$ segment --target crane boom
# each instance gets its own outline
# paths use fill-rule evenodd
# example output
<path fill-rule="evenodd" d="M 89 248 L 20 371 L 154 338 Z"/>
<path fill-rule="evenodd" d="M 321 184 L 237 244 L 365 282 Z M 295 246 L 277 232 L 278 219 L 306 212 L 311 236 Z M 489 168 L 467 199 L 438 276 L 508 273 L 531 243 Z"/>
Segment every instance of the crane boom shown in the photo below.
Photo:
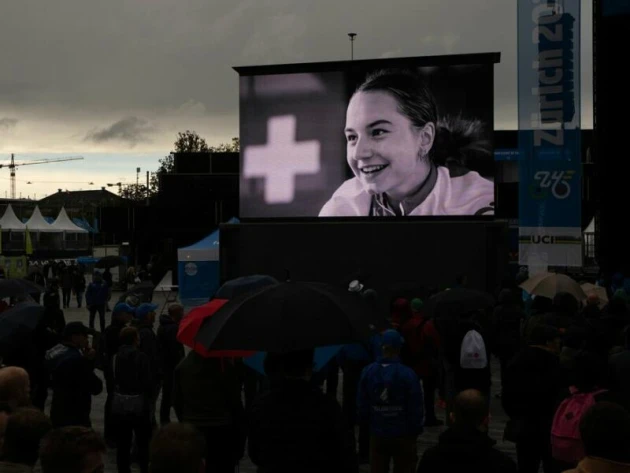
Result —
<path fill-rule="evenodd" d="M 21 163 L 15 163 L 14 158 L 14 154 L 11 154 L 11 162 L 8 164 L 0 164 L 0 168 L 4 167 L 8 167 L 10 170 L 11 198 L 14 199 L 16 198 L 16 185 L 15 172 L 16 168 L 20 166 L 40 164 L 44 164 L 60 162 L 68 161 L 83 160 L 85 157 L 80 156 L 57 158 L 47 159 L 43 159 L 35 161 L 29 161 Z"/>

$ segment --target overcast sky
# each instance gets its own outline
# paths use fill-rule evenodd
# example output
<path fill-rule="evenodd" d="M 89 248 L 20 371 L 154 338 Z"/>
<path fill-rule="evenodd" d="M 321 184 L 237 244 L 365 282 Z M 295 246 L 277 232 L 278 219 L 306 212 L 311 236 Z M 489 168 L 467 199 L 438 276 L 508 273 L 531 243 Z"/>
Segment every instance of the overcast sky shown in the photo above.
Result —
<path fill-rule="evenodd" d="M 19 161 L 35 158 L 83 155 L 84 161 L 23 167 L 18 170 L 18 193 L 39 198 L 58 189 L 97 188 L 109 182 L 135 182 L 137 166 L 144 171 L 157 169 L 157 159 L 169 153 L 178 131 L 194 129 L 211 144 L 218 144 L 238 135 L 238 80 L 231 66 L 341 60 L 349 59 L 348 32 L 356 32 L 355 59 L 501 51 L 502 61 L 496 68 L 495 129 L 516 129 L 516 0 L 189 0 L 109 0 L 102 2 L 87 0 L 4 0 L 0 5 L 0 164 L 14 152 Z M 582 50 L 583 128 L 592 128 L 592 0 L 582 0 Z M 8 190 L 8 169 L 0 169 L 0 197 Z"/>

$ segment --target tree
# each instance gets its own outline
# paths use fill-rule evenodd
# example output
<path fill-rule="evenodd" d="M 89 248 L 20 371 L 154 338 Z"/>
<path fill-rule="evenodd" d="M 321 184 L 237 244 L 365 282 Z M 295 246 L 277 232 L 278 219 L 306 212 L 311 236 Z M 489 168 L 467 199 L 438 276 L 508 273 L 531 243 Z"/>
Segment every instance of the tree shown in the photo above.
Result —
<path fill-rule="evenodd" d="M 231 143 L 224 143 L 217 146 L 210 147 L 210 152 L 240 152 L 240 139 L 237 137 L 233 137 Z"/>
<path fill-rule="evenodd" d="M 206 141 L 194 131 L 187 130 L 184 132 L 179 132 L 176 140 L 174 144 L 175 149 L 174 152 L 177 153 L 206 152 L 210 151 L 206 142 Z"/>
<path fill-rule="evenodd" d="M 147 198 L 147 189 L 146 185 L 142 184 L 130 184 L 128 185 L 119 185 L 119 189 L 118 194 L 123 198 L 138 202 L 144 202 Z M 155 193 L 151 189 L 152 186 L 150 184 L 149 193 L 149 197 Z"/>

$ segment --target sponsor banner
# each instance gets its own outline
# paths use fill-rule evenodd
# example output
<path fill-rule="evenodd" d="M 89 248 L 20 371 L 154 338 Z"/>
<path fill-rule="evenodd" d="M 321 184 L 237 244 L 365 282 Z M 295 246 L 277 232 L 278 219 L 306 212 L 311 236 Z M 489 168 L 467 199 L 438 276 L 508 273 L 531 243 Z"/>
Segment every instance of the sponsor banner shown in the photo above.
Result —
<path fill-rule="evenodd" d="M 0 266 L 4 268 L 5 272 L 5 277 L 8 279 L 20 279 L 26 277 L 28 268 L 26 256 L 4 256 L 0 255 Z"/>
<path fill-rule="evenodd" d="M 573 227 L 520 227 L 519 232 L 519 249 L 520 261 L 527 261 L 529 265 L 556 266 L 565 266 L 569 267 L 580 266 L 582 262 L 582 244 L 583 240 L 581 230 Z"/>
<path fill-rule="evenodd" d="M 556 0 L 519 0 L 518 4 L 519 154 L 519 189 L 520 263 L 531 266 L 545 265 L 554 266 L 581 266 L 581 172 L 580 109 L 580 2 L 567 2 Z M 563 228 L 561 234 L 549 233 L 553 228 Z"/>

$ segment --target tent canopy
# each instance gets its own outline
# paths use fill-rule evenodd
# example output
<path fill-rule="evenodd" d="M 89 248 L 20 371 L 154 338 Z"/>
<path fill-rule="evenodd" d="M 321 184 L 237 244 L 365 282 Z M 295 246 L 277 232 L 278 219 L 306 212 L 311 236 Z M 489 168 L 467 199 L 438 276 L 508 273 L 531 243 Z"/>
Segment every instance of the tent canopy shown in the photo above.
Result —
<path fill-rule="evenodd" d="M 587 227 L 584 231 L 584 233 L 595 233 L 595 219 L 593 218 Z"/>
<path fill-rule="evenodd" d="M 189 261 L 219 261 L 219 231 L 218 229 L 208 236 L 190 246 L 178 249 L 178 261 L 182 262 Z"/>
<path fill-rule="evenodd" d="M 191 261 L 219 261 L 219 228 L 205 238 L 187 247 L 179 248 L 178 251 L 178 261 L 182 262 Z M 226 223 L 238 223 L 239 219 L 233 218 Z"/>
<path fill-rule="evenodd" d="M 6 209 L 4 214 L 0 220 L 0 226 L 2 230 L 25 231 L 25 224 L 20 221 L 15 214 L 13 210 L 11 205 L 9 204 Z"/>
<path fill-rule="evenodd" d="M 70 219 L 67 214 L 64 207 L 62 207 L 57 218 L 54 223 L 49 226 L 55 231 L 59 231 L 77 233 L 88 233 L 88 231 L 75 225 Z"/>
<path fill-rule="evenodd" d="M 29 219 L 26 223 L 26 227 L 28 227 L 29 231 L 42 232 L 58 232 L 60 231 L 53 228 L 52 229 L 50 224 L 48 224 L 42 215 L 40 210 L 38 206 L 36 206 L 33 213 Z"/>

